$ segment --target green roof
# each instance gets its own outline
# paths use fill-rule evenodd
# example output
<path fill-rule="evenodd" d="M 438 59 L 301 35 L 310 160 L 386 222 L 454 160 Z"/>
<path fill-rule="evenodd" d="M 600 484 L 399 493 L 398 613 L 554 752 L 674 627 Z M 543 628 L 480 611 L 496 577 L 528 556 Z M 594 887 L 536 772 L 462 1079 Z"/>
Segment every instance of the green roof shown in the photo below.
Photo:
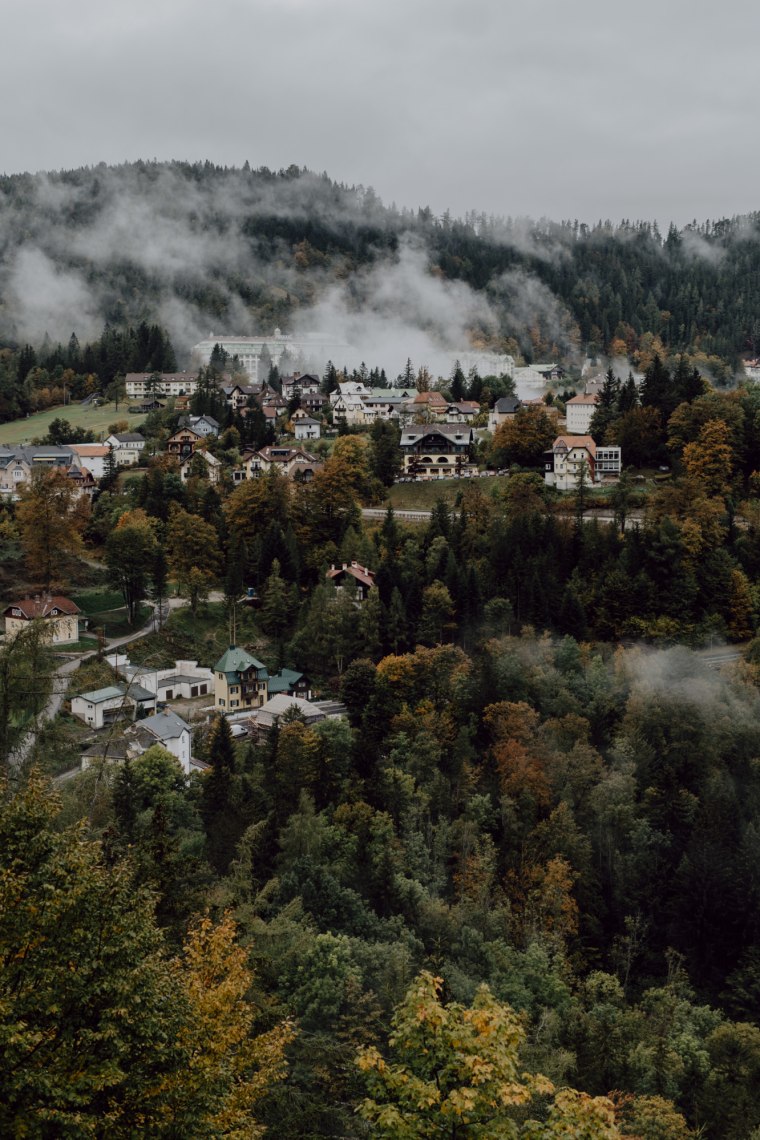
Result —
<path fill-rule="evenodd" d="M 237 674 L 254 669 L 267 674 L 266 666 L 242 648 L 230 647 L 219 660 L 214 667 L 214 671 L 228 674 Z"/>
<path fill-rule="evenodd" d="M 302 679 L 303 674 L 283 667 L 279 673 L 269 678 L 268 689 L 270 695 L 278 693 L 285 692 Z"/>

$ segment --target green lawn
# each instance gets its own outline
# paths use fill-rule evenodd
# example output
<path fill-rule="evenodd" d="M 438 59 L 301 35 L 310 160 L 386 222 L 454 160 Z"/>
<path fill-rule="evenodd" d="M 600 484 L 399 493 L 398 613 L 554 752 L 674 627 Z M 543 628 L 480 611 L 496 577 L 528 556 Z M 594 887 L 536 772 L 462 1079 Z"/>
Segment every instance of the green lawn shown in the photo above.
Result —
<path fill-rule="evenodd" d="M 101 404 L 97 407 L 85 406 L 75 403 L 48 409 L 25 418 L 0 425 L 0 443 L 11 445 L 19 445 L 31 442 L 32 438 L 40 438 L 47 434 L 51 422 L 55 419 L 66 419 L 74 426 L 95 432 L 105 438 L 112 423 L 123 420 L 128 422 L 130 431 L 137 430 L 145 417 L 128 415 L 126 403 L 120 403 L 118 410 L 113 402 Z"/>
<path fill-rule="evenodd" d="M 151 613 L 151 607 L 144 604 L 140 606 L 135 626 L 129 626 L 126 617 L 126 612 L 121 594 L 117 591 L 106 587 L 95 588 L 81 590 L 71 594 L 71 598 L 89 619 L 89 633 L 105 626 L 106 637 L 111 638 L 124 636 L 145 625 Z"/>
<path fill-rule="evenodd" d="M 484 478 L 466 479 L 457 478 L 437 480 L 428 480 L 406 483 L 397 483 L 389 489 L 386 505 L 390 504 L 397 510 L 430 510 L 437 501 L 442 500 L 453 507 L 459 493 L 469 486 L 478 486 L 483 493 L 491 495 L 498 489 L 503 490 L 509 480 L 504 475 Z"/>

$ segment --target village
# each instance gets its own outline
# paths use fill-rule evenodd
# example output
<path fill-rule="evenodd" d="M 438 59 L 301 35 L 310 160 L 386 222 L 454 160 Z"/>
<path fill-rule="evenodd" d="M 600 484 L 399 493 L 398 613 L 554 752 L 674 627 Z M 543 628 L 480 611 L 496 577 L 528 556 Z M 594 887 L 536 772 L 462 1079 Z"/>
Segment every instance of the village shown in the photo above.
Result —
<path fill-rule="evenodd" d="M 433 480 L 469 480 L 497 473 L 488 450 L 503 428 L 539 414 L 554 438 L 537 465 L 547 488 L 571 492 L 580 483 L 605 484 L 621 475 L 621 448 L 597 446 L 589 431 L 602 381 L 592 381 L 564 402 L 514 395 L 452 399 L 450 389 L 461 384 L 383 387 L 334 371 L 332 385 L 314 373 L 296 370 L 281 376 L 267 350 L 285 340 L 241 339 L 219 343 L 202 342 L 192 352 L 198 371 L 126 374 L 124 386 L 128 415 L 147 427 L 131 431 L 129 421 L 116 422 L 100 442 L 34 443 L 0 447 L 0 496 L 13 503 L 41 472 L 63 475 L 75 498 L 92 503 L 100 493 L 157 468 L 188 486 L 213 488 L 220 500 L 247 482 L 274 474 L 298 486 L 308 486 L 325 466 L 339 436 L 370 433 L 377 424 L 391 450 L 385 482 L 425 484 Z M 98 630 L 98 658 L 111 674 L 110 683 L 88 688 L 69 684 L 62 711 L 90 731 L 76 733 L 82 771 L 94 764 L 135 758 L 157 743 L 175 756 L 186 776 L 208 767 L 194 749 L 194 733 L 217 715 L 225 716 L 236 739 L 264 739 L 276 720 L 296 716 L 308 724 L 344 715 L 346 709 L 329 694 L 320 694 L 303 672 L 285 666 L 273 672 L 249 650 L 235 644 L 233 622 L 225 651 L 216 660 L 177 659 L 164 667 L 130 663 L 128 644 L 113 652 L 106 628 L 69 597 L 47 591 L 11 601 L 4 609 L 6 642 L 34 621 L 44 626 L 46 643 L 72 663 L 78 652 L 83 663 L 92 658 L 91 637 Z M 353 606 L 359 608 L 374 586 L 375 571 L 348 554 L 347 560 L 332 565 L 324 577 L 336 596 L 349 584 Z M 511 357 L 499 359 L 507 389 L 545 389 L 564 380 L 564 370 L 553 364 L 516 368 Z M 232 603 L 242 612 L 258 608 L 262 600 L 254 587 Z M 254 421 L 265 444 L 245 448 L 240 438 Z M 268 380 L 258 380 L 263 350 Z"/>

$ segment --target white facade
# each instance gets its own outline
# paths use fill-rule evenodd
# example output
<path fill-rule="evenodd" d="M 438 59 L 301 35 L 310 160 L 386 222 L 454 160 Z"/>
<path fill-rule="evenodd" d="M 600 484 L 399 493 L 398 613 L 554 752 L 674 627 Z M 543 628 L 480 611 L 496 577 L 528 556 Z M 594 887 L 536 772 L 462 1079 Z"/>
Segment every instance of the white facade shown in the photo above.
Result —
<path fill-rule="evenodd" d="M 181 373 L 127 373 L 125 380 L 126 393 L 128 398 L 144 399 L 148 397 L 174 397 L 184 395 L 194 395 L 198 385 L 198 378 L 196 374 L 187 372 Z"/>
<path fill-rule="evenodd" d="M 106 472 L 106 468 L 110 450 L 108 446 L 103 444 L 75 444 L 68 445 L 76 454 L 79 459 L 79 465 L 89 471 L 95 480 L 101 480 Z"/>
<path fill-rule="evenodd" d="M 566 426 L 569 434 L 584 435 L 588 434 L 593 416 L 596 409 L 597 395 L 587 395 L 583 394 L 571 398 L 566 405 Z"/>
<path fill-rule="evenodd" d="M 214 347 L 218 344 L 230 357 L 237 357 L 240 366 L 254 382 L 259 379 L 259 363 L 263 350 L 266 349 L 272 362 L 278 364 L 286 350 L 295 357 L 302 355 L 309 359 L 319 361 L 320 366 L 332 358 L 343 358 L 351 347 L 325 334 L 312 334 L 297 338 L 284 334 L 277 327 L 271 337 L 224 336 L 210 333 L 209 337 L 195 345 L 192 350 L 192 359 L 200 366 L 209 365 Z"/>
<path fill-rule="evenodd" d="M 127 656 L 116 654 L 109 655 L 105 660 L 130 682 L 136 682 L 143 688 L 154 694 L 160 701 L 169 701 L 175 699 L 191 699 L 213 693 L 214 675 L 212 670 L 198 665 L 196 660 L 177 660 L 172 668 L 152 669 L 147 666 L 132 666 Z"/>
<path fill-rule="evenodd" d="M 105 440 L 105 444 L 113 449 L 114 459 L 117 466 L 131 466 L 139 464 L 146 443 L 145 438 L 138 433 L 125 433 L 121 434 L 112 434 Z"/>

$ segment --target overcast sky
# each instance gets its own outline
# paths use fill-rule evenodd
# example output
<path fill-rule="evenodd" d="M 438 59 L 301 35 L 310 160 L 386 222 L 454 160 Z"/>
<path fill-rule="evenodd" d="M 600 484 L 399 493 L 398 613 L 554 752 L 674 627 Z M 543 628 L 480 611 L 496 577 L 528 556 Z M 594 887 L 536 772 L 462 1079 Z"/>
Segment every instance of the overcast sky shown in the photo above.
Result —
<path fill-rule="evenodd" d="M 760 76 L 757 60 L 760 6 L 750 0 L 645 0 L 625 5 L 613 0 L 256 0 L 137 0 L 117 5 L 98 0 L 3 0 L 3 49 L 0 70 L 0 170 L 9 173 L 147 158 L 203 160 L 232 165 L 306 166 L 343 181 L 371 185 L 384 201 L 461 214 L 470 208 L 505 215 L 582 219 L 657 218 L 661 224 L 726 216 L 760 208 L 760 152 L 757 146 Z"/>

